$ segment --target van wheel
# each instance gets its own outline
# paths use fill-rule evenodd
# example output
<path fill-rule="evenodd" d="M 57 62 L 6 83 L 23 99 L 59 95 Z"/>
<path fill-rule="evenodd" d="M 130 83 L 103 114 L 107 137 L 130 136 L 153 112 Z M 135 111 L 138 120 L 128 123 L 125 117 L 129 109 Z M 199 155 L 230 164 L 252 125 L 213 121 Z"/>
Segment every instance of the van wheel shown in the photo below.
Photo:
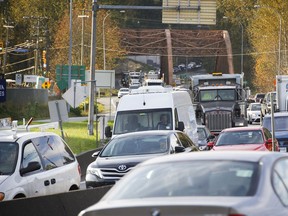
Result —
<path fill-rule="evenodd" d="M 70 191 L 80 190 L 78 189 L 80 188 L 76 185 L 72 185 L 69 190 Z"/>
<path fill-rule="evenodd" d="M 25 198 L 26 196 L 23 194 L 17 194 L 13 199 Z"/>

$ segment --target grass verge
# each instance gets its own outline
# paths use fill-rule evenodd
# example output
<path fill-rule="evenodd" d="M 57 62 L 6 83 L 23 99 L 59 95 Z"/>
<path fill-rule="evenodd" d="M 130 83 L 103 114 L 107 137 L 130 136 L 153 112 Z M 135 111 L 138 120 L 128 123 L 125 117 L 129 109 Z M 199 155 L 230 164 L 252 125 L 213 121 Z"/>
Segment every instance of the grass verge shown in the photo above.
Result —
<path fill-rule="evenodd" d="M 94 124 L 94 135 L 89 135 L 88 132 L 88 121 L 85 121 L 81 122 L 64 122 L 63 125 L 63 132 L 65 141 L 76 155 L 90 150 L 95 149 L 103 145 L 103 142 L 97 141 L 96 143 L 96 127 Z M 45 131 L 48 131 L 53 132 L 61 136 L 62 138 L 62 133 L 60 128 L 58 129 L 49 129 Z M 33 131 L 40 131 L 37 129 L 33 129 Z M 98 140 L 99 138 L 100 137 L 98 133 Z M 36 124 L 40 124 L 38 123 L 33 123 Z M 106 142 L 105 140 L 104 143 Z"/>

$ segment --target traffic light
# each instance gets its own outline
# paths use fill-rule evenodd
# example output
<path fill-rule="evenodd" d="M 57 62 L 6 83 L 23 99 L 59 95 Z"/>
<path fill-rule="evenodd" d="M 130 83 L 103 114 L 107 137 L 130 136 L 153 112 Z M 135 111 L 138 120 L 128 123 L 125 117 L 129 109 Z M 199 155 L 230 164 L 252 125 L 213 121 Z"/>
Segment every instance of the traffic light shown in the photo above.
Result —
<path fill-rule="evenodd" d="M 42 54 L 43 67 L 45 70 L 47 65 L 46 62 L 46 50 L 44 50 L 43 49 Z"/>
<path fill-rule="evenodd" d="M 4 45 L 4 44 L 1 40 L 0 42 L 0 51 L 3 51 Z"/>

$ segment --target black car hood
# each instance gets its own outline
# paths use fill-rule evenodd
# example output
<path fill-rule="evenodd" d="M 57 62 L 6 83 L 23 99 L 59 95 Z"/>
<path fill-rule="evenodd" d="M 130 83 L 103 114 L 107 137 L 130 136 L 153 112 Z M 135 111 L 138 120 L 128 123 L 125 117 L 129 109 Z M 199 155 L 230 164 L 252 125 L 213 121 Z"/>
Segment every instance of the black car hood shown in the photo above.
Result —
<path fill-rule="evenodd" d="M 90 167 L 97 168 L 117 168 L 121 165 L 124 165 L 128 168 L 133 167 L 139 163 L 154 157 L 164 155 L 163 153 L 161 154 L 156 154 L 136 155 L 123 156 L 107 157 L 100 157 L 96 158 L 96 160 L 89 165 Z"/>
<path fill-rule="evenodd" d="M 231 101 L 213 101 L 211 102 L 207 102 L 201 103 L 202 107 L 204 112 L 207 112 L 215 110 L 221 110 L 232 111 L 235 103 L 237 102 Z"/>

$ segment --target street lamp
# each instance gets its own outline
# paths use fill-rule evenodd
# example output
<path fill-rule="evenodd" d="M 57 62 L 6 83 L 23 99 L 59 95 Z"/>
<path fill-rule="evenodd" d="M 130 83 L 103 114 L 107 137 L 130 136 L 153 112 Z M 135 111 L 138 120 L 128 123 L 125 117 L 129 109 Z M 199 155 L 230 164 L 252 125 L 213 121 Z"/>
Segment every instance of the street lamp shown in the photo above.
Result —
<path fill-rule="evenodd" d="M 13 27 L 15 26 L 7 25 L 3 25 L 4 28 L 6 28 L 6 34 L 5 49 L 4 59 L 3 66 L 3 75 L 5 75 L 6 70 L 7 58 L 7 54 L 8 50 L 7 49 L 8 45 L 9 33 L 9 29 L 15 28 Z"/>
<path fill-rule="evenodd" d="M 243 25 L 240 21 L 239 24 L 241 27 L 241 70 L 240 68 L 242 74 L 243 71 L 243 36 L 244 30 L 243 29 Z M 223 15 L 223 19 L 228 19 L 228 17 L 224 16 Z"/>
<path fill-rule="evenodd" d="M 80 60 L 80 64 L 83 65 L 83 61 L 84 49 L 84 18 L 89 18 L 89 16 L 87 15 L 81 14 L 83 15 L 78 15 L 78 18 L 82 18 L 82 26 L 81 41 L 81 49 Z"/>
<path fill-rule="evenodd" d="M 270 9 L 275 13 L 278 15 L 279 21 L 279 30 L 278 47 L 278 71 L 277 75 L 280 75 L 281 65 L 281 40 L 282 24 L 282 18 L 279 12 L 273 8 L 272 8 L 268 6 L 254 5 L 254 8 L 258 9 L 259 8 L 265 8 Z"/>
<path fill-rule="evenodd" d="M 103 41 L 103 69 L 106 70 L 106 52 L 105 48 L 106 50 L 105 39 L 105 22 L 106 18 L 111 14 L 109 13 L 107 13 L 105 17 L 103 19 L 102 29 Z"/>

